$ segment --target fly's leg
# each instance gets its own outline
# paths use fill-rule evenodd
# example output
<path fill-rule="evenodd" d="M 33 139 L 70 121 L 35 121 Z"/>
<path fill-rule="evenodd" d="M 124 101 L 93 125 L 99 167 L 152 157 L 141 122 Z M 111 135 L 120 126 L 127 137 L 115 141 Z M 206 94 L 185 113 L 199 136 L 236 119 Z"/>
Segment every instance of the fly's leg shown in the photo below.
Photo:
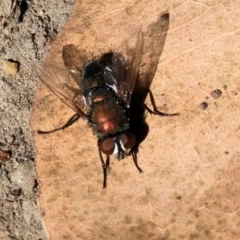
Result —
<path fill-rule="evenodd" d="M 103 171 L 103 188 L 106 188 L 107 186 L 107 173 L 109 166 L 110 160 L 109 156 L 107 156 L 106 163 L 104 161 L 102 154 L 102 153 L 99 149 L 99 154 L 102 165 Z"/>
<path fill-rule="evenodd" d="M 179 113 L 175 113 L 171 114 L 165 113 L 162 112 L 157 109 L 153 95 L 150 89 L 149 90 L 149 94 L 151 103 L 153 107 L 153 110 L 148 107 L 144 102 L 141 102 L 141 103 L 147 111 L 151 114 L 153 114 L 161 116 L 179 116 Z"/>
<path fill-rule="evenodd" d="M 148 90 L 149 92 L 150 100 L 153 107 L 153 110 L 148 107 L 145 103 L 135 96 L 134 96 L 136 101 L 137 100 L 139 104 L 141 104 L 144 109 L 145 109 L 151 114 L 162 116 L 177 116 L 180 114 L 178 113 L 173 113 L 171 114 L 162 112 L 157 109 L 153 95 L 151 91 L 152 90 Z M 139 167 L 137 159 L 137 153 L 138 145 L 134 147 L 133 147 L 129 153 L 129 155 L 131 154 L 135 165 L 139 172 L 139 173 L 143 173 L 143 170 Z"/>
<path fill-rule="evenodd" d="M 39 130 L 36 132 L 39 134 L 47 134 L 55 132 L 61 130 L 63 130 L 67 128 L 73 124 L 75 122 L 81 117 L 79 114 L 75 113 L 64 125 L 58 128 L 51 130 L 47 131 L 43 131 Z"/>
<path fill-rule="evenodd" d="M 137 156 L 136 151 L 131 151 L 131 154 L 135 165 L 139 172 L 139 173 L 143 173 L 143 171 L 139 166 L 137 160 Z"/>

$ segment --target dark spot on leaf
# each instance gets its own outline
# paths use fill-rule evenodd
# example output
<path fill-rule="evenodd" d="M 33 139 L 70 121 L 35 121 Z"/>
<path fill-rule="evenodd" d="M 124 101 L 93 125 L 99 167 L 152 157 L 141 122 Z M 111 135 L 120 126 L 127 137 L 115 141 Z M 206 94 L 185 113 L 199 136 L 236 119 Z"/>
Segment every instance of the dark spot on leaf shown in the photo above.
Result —
<path fill-rule="evenodd" d="M 205 110 L 206 109 L 208 108 L 208 103 L 206 102 L 201 102 L 203 103 L 199 103 L 201 104 L 199 105 L 201 109 Z"/>
<path fill-rule="evenodd" d="M 217 89 L 213 91 L 212 90 L 211 95 L 214 99 L 218 99 L 220 96 L 221 98 L 222 92 L 220 89 Z"/>
<path fill-rule="evenodd" d="M 169 14 L 167 12 L 165 15 L 164 13 L 161 17 L 161 21 L 168 21 L 169 19 Z"/>
<path fill-rule="evenodd" d="M 178 196 L 177 199 L 180 200 L 182 199 L 182 196 Z"/>

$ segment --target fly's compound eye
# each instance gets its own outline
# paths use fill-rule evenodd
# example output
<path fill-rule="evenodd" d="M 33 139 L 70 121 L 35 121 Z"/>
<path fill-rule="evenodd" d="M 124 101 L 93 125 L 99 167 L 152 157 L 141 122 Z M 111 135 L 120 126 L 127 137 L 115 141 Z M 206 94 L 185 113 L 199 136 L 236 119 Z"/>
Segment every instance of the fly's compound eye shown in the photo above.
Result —
<path fill-rule="evenodd" d="M 130 149 L 135 145 L 136 139 L 133 133 L 126 131 L 119 136 L 118 140 L 117 140 L 114 138 L 107 138 L 99 142 L 98 146 L 100 151 L 105 154 L 108 155 L 112 155 L 116 154 L 120 151 L 125 151 Z M 119 143 L 119 145 L 118 145 L 116 141 L 120 142 Z"/>
<path fill-rule="evenodd" d="M 98 145 L 101 152 L 107 155 L 112 155 L 114 152 L 115 147 L 115 143 L 113 139 L 111 138 L 107 138 L 105 139 L 98 143 L 100 144 Z"/>
<path fill-rule="evenodd" d="M 128 131 L 127 131 L 123 133 L 122 133 L 120 137 L 121 143 L 124 147 L 126 149 L 130 149 L 135 145 L 136 139 L 134 134 Z"/>

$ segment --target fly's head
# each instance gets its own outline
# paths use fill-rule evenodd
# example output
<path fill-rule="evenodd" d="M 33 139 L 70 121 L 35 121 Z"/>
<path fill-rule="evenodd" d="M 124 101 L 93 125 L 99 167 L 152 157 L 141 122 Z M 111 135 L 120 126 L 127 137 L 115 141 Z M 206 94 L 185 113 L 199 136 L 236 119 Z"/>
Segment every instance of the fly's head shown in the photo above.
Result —
<path fill-rule="evenodd" d="M 126 157 L 130 152 L 133 146 L 135 145 L 136 141 L 135 135 L 129 131 L 125 131 L 121 133 L 112 137 L 109 137 L 102 139 L 99 140 L 98 143 L 99 150 L 106 155 L 113 155 L 119 160 L 120 160 Z"/>

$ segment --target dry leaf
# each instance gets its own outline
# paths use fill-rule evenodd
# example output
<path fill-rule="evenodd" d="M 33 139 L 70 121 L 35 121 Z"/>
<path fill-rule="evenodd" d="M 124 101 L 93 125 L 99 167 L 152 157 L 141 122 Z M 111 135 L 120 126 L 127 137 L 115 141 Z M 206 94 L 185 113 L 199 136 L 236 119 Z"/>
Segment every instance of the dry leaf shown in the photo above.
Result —
<path fill-rule="evenodd" d="M 144 30 L 162 11 L 170 11 L 170 24 L 167 38 L 157 71 L 150 87 L 160 110 L 171 112 L 180 112 L 180 117 L 166 118 L 148 115 L 149 134 L 140 147 L 138 156 L 139 164 L 145 172 L 140 176 L 130 157 L 119 162 L 112 158 L 107 190 L 102 190 L 102 170 L 98 154 L 96 139 L 84 121 L 80 120 L 65 131 L 43 136 L 35 134 L 35 145 L 37 150 L 36 169 L 41 187 L 39 201 L 44 213 L 43 219 L 50 239 L 239 239 L 240 206 L 240 156 L 238 142 L 240 135 L 239 124 L 240 120 L 239 107 L 240 32 L 239 34 L 240 6 L 239 1 L 211 1 L 207 2 L 179 1 L 169 1 L 161 4 L 155 0 L 136 2 L 112 2 L 101 1 L 97 3 L 77 1 L 72 15 L 52 49 L 50 57 L 51 61 L 60 60 L 62 47 L 67 44 L 74 44 L 96 56 L 119 45 L 131 25 L 139 24 Z M 32 120 L 32 126 L 35 133 L 38 129 L 47 130 L 62 126 L 74 113 L 56 97 L 41 83 L 36 94 Z M 211 95 L 214 90 L 221 90 L 221 95 L 216 98 Z"/>

